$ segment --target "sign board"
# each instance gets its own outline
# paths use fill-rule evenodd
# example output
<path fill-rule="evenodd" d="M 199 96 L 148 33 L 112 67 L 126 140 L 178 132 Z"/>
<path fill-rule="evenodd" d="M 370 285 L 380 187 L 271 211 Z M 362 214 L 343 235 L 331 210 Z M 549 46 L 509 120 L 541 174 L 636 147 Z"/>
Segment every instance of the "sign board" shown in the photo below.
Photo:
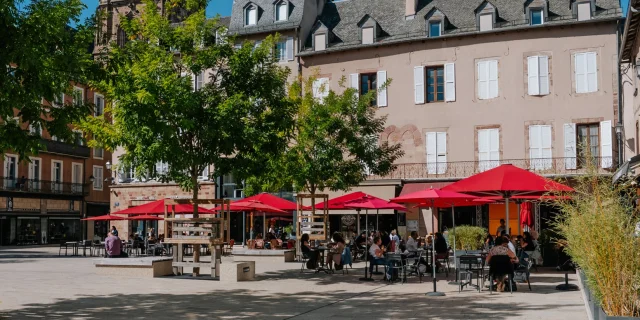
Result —
<path fill-rule="evenodd" d="M 407 228 L 407 232 L 418 231 L 418 220 L 407 220 L 406 222 Z"/>

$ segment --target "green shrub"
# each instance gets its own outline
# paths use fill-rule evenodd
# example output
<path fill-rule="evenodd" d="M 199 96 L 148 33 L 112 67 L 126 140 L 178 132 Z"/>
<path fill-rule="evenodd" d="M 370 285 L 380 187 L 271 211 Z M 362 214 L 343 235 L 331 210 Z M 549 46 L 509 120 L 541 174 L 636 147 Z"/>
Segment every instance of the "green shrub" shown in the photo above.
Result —
<path fill-rule="evenodd" d="M 456 247 L 455 245 L 456 250 L 479 250 L 483 247 L 487 232 L 484 228 L 475 226 L 461 225 L 463 226 L 458 226 L 452 229 L 450 229 L 448 237 L 451 241 L 455 236 Z"/>
<path fill-rule="evenodd" d="M 635 198 L 635 187 L 627 185 L 612 185 L 611 177 L 598 175 L 596 168 L 588 168 L 589 174 L 578 179 L 575 193 L 570 195 L 572 200 L 562 201 L 558 204 L 563 214 L 554 223 L 555 228 L 564 240 L 557 242 L 565 247 L 566 251 L 582 270 L 586 276 L 587 284 L 602 308 L 610 316 L 640 316 L 638 294 L 640 287 L 640 259 L 639 240 L 634 234 L 636 224 L 638 220 L 631 199 Z"/>

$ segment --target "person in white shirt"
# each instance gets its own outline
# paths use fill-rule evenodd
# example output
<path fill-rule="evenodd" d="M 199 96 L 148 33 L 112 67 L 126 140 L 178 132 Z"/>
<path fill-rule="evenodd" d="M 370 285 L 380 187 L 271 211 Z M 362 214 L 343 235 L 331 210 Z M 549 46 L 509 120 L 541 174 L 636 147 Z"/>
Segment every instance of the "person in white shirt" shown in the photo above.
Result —
<path fill-rule="evenodd" d="M 504 235 L 505 239 L 508 243 L 508 247 L 510 251 L 512 251 L 515 255 L 516 253 L 516 249 L 512 241 L 511 242 L 511 237 L 508 235 Z"/>
<path fill-rule="evenodd" d="M 416 239 L 417 239 L 417 233 L 416 231 L 412 231 L 410 236 L 407 240 L 406 243 L 406 247 L 407 251 L 412 252 L 414 252 L 418 250 L 418 243 Z"/>
<path fill-rule="evenodd" d="M 372 274 L 374 265 L 388 265 L 388 261 L 384 256 L 385 248 L 380 246 L 382 242 L 380 237 L 375 237 L 372 244 L 369 249 L 369 253 L 371 256 L 371 263 L 369 267 L 369 273 Z M 387 274 L 388 277 L 391 274 Z M 389 268 L 386 269 L 389 270 Z"/>

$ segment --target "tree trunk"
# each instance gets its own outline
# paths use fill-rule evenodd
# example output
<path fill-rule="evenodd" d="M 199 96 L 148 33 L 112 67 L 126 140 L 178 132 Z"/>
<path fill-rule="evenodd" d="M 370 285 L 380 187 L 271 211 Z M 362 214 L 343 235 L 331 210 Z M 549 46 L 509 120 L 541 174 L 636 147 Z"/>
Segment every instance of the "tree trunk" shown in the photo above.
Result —
<path fill-rule="evenodd" d="M 197 176 L 192 174 L 193 190 L 193 218 L 199 218 L 198 211 L 198 206 L 197 202 L 198 198 L 198 191 L 199 193 L 198 187 Z M 200 252 L 201 244 L 194 244 L 193 257 L 193 262 L 200 262 Z M 193 267 L 193 276 L 196 277 L 199 275 L 200 269 L 199 267 Z M 198 223 L 195 223 L 194 226 L 198 226 Z"/>

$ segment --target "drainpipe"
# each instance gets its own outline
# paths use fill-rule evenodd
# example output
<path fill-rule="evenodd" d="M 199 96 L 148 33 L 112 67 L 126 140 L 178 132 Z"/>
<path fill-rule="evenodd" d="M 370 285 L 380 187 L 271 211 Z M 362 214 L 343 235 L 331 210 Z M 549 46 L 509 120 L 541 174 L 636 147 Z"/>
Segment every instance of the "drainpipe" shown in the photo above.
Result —
<path fill-rule="evenodd" d="M 616 133 L 618 149 L 618 168 L 624 163 L 624 147 L 622 137 L 624 131 L 623 112 L 623 102 L 624 96 L 622 90 L 622 83 L 621 64 L 617 62 L 618 92 L 618 117 L 616 125 Z M 621 35 L 621 27 L 624 28 L 624 24 L 622 24 L 620 19 L 617 23 L 616 35 L 617 45 L 617 56 L 620 57 Z"/>

